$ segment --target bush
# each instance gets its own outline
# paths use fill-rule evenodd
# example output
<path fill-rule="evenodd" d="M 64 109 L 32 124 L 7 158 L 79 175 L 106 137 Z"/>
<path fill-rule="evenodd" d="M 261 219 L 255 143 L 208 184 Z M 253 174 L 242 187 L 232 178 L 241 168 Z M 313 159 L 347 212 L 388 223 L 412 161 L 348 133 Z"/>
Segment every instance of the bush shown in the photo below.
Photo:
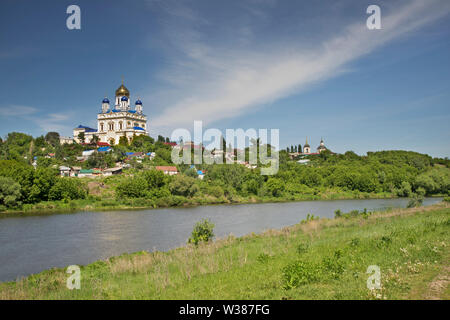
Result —
<path fill-rule="evenodd" d="M 207 193 L 217 198 L 220 198 L 224 196 L 224 192 L 222 188 L 219 186 L 212 186 L 208 188 Z"/>
<path fill-rule="evenodd" d="M 8 208 L 12 208 L 20 205 L 19 200 L 21 196 L 21 189 L 20 184 L 16 183 L 13 179 L 6 177 L 0 176 L 0 212 Z"/>
<path fill-rule="evenodd" d="M 192 186 L 195 184 L 196 180 L 194 178 L 181 175 L 177 175 L 174 179 L 169 185 L 169 189 L 170 191 L 173 195 L 188 196 L 192 196 L 194 191 L 198 191 L 197 189 L 193 189 Z"/>
<path fill-rule="evenodd" d="M 417 194 L 413 194 L 413 195 L 409 201 L 407 205 L 407 209 L 408 208 L 420 207 L 422 205 L 424 198 L 422 195 Z"/>
<path fill-rule="evenodd" d="M 297 261 L 290 264 L 283 268 L 283 280 L 284 288 L 287 289 L 295 288 L 319 280 L 320 271 L 320 267 L 310 262 L 302 261 Z"/>
<path fill-rule="evenodd" d="M 139 176 L 131 178 L 121 181 L 118 185 L 116 189 L 116 196 L 119 198 L 135 198 L 146 197 L 148 193 L 147 190 L 148 189 L 146 180 Z"/>
<path fill-rule="evenodd" d="M 60 177 L 49 191 L 49 200 L 57 200 L 68 199 L 72 200 L 79 199 L 85 199 L 87 195 L 87 190 L 83 184 L 80 180 L 74 178 Z"/>
<path fill-rule="evenodd" d="M 196 245 L 200 242 L 207 242 L 213 238 L 214 236 L 213 230 L 214 226 L 208 219 L 204 219 L 203 221 L 197 222 L 191 234 L 191 236 L 188 240 L 188 243 L 192 243 Z"/>

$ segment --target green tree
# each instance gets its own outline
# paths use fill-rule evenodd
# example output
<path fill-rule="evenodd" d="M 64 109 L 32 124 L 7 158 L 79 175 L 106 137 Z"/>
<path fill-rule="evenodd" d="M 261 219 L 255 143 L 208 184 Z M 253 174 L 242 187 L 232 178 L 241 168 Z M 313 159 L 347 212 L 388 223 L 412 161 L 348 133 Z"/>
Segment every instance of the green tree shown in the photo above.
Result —
<path fill-rule="evenodd" d="M 119 142 L 118 145 L 121 146 L 126 146 L 124 147 L 128 146 L 128 138 L 126 136 L 122 136 L 119 138 Z"/>
<path fill-rule="evenodd" d="M 282 180 L 278 178 L 269 178 L 265 185 L 266 188 L 270 195 L 277 197 L 281 196 L 284 189 L 284 184 Z"/>
<path fill-rule="evenodd" d="M 12 179 L 8 177 L 0 176 L 0 212 L 8 208 L 13 208 L 20 205 L 20 201 L 19 200 L 21 196 L 20 188 L 20 184 L 19 184 Z"/>
<path fill-rule="evenodd" d="M 80 132 L 78 135 L 78 139 L 82 142 L 80 143 L 85 143 L 85 134 L 84 132 Z"/>
<path fill-rule="evenodd" d="M 174 178 L 169 184 L 169 188 L 170 192 L 174 195 L 187 196 L 193 196 L 195 193 L 196 189 L 192 188 L 196 181 L 196 179 L 182 175 L 178 175 L 174 177 Z"/>
<path fill-rule="evenodd" d="M 34 177 L 33 184 L 31 188 L 30 195 L 31 202 L 45 201 L 49 200 L 49 194 L 50 190 L 56 182 L 58 173 L 56 169 L 44 168 L 38 168 L 35 172 Z"/>
<path fill-rule="evenodd" d="M 85 199 L 87 195 L 87 189 L 79 179 L 63 177 L 59 177 L 55 183 L 51 188 L 49 192 L 49 197 L 48 195 L 49 200 L 59 200 L 68 199 L 72 200 L 79 199 Z"/>
<path fill-rule="evenodd" d="M 60 136 L 58 132 L 48 132 L 45 137 L 45 140 L 53 146 L 55 146 L 59 144 L 60 142 L 59 143 Z"/>

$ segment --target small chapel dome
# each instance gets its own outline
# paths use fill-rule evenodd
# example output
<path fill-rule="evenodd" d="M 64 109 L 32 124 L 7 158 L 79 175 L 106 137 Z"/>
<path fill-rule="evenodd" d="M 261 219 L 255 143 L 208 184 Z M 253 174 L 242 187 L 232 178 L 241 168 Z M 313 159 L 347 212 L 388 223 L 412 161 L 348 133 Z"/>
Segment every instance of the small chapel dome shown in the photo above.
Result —
<path fill-rule="evenodd" d="M 135 103 L 137 105 L 142 105 L 142 101 L 138 99 Z"/>
<path fill-rule="evenodd" d="M 110 103 L 109 99 L 105 97 L 102 102 L 103 103 L 108 103 L 109 104 Z"/>
<path fill-rule="evenodd" d="M 121 99 L 121 101 L 128 101 L 128 98 L 125 96 L 124 95 Z"/>

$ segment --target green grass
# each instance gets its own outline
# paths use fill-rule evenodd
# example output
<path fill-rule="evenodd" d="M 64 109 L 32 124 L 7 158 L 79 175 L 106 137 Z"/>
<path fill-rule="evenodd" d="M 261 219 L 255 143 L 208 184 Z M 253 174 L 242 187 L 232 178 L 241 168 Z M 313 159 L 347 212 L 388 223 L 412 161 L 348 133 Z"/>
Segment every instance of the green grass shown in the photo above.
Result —
<path fill-rule="evenodd" d="M 238 238 L 230 237 L 195 247 L 191 245 L 166 252 L 143 252 L 119 256 L 82 267 L 81 290 L 68 290 L 65 285 L 68 276 L 63 269 L 54 269 L 14 282 L 0 284 L 0 299 L 430 299 L 434 298 L 449 299 L 448 280 L 448 271 L 450 259 L 450 206 L 447 202 L 429 207 L 394 210 L 338 219 L 312 219 L 281 230 L 270 230 L 262 234 L 253 234 Z M 381 290 L 369 291 L 366 286 L 367 277 L 366 270 L 369 265 L 378 265 L 381 270 Z"/>

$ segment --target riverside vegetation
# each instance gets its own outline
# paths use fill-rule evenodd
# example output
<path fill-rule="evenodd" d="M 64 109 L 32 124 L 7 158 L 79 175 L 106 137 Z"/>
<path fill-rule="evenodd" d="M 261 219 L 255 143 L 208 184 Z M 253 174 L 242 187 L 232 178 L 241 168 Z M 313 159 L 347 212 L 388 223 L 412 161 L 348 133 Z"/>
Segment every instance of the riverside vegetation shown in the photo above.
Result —
<path fill-rule="evenodd" d="M 169 139 L 161 136 L 156 140 L 147 136 L 136 136 L 130 144 L 123 140 L 112 152 L 94 154 L 81 164 L 75 160 L 83 150 L 92 149 L 95 145 L 67 144 L 59 145 L 59 134 L 51 132 L 44 136 L 34 138 L 26 134 L 14 132 L 7 135 L 4 141 L 0 138 L 0 211 L 13 212 L 30 212 L 74 210 L 92 210 L 130 208 L 181 206 L 209 204 L 339 199 L 350 199 L 400 197 L 414 197 L 419 199 L 424 196 L 448 195 L 450 188 L 450 161 L 408 151 L 390 151 L 370 152 L 364 157 L 349 151 L 344 154 L 332 154 L 327 151 L 317 155 L 308 156 L 310 162 L 304 166 L 289 158 L 287 151 L 279 151 L 280 169 L 275 176 L 262 176 L 259 169 L 249 169 L 242 165 L 234 164 L 197 165 L 195 169 L 201 169 L 206 172 L 203 180 L 197 179 L 197 173 L 187 165 L 177 165 L 180 174 L 176 176 L 167 176 L 153 169 L 155 165 L 173 165 L 170 158 L 171 147 L 165 144 Z M 157 152 L 154 160 L 130 161 L 131 168 L 125 170 L 123 175 L 93 178 L 75 178 L 59 177 L 56 168 L 60 165 L 80 165 L 84 168 L 99 168 L 112 167 L 116 162 L 124 160 L 126 151 L 143 152 Z M 30 164 L 35 157 L 37 162 L 36 170 Z M 48 154 L 54 154 L 54 158 L 46 158 Z"/>
<path fill-rule="evenodd" d="M 214 241 L 210 241 L 213 226 L 206 220 L 197 225 L 187 246 L 166 252 L 140 252 L 118 256 L 81 267 L 81 290 L 70 290 L 66 288 L 67 275 L 64 269 L 56 268 L 12 282 L 0 284 L 0 299 L 450 299 L 449 280 L 448 276 L 450 257 L 450 204 L 445 201 L 434 206 L 392 210 L 381 212 L 359 212 L 343 213 L 337 210 L 335 219 L 318 219 L 313 215 L 296 225 L 278 230 L 269 230 L 261 234 L 252 234 L 237 238 L 232 236 Z M 381 273 L 381 288 L 373 290 L 367 288 L 367 268 L 371 265 L 379 265 Z"/>

